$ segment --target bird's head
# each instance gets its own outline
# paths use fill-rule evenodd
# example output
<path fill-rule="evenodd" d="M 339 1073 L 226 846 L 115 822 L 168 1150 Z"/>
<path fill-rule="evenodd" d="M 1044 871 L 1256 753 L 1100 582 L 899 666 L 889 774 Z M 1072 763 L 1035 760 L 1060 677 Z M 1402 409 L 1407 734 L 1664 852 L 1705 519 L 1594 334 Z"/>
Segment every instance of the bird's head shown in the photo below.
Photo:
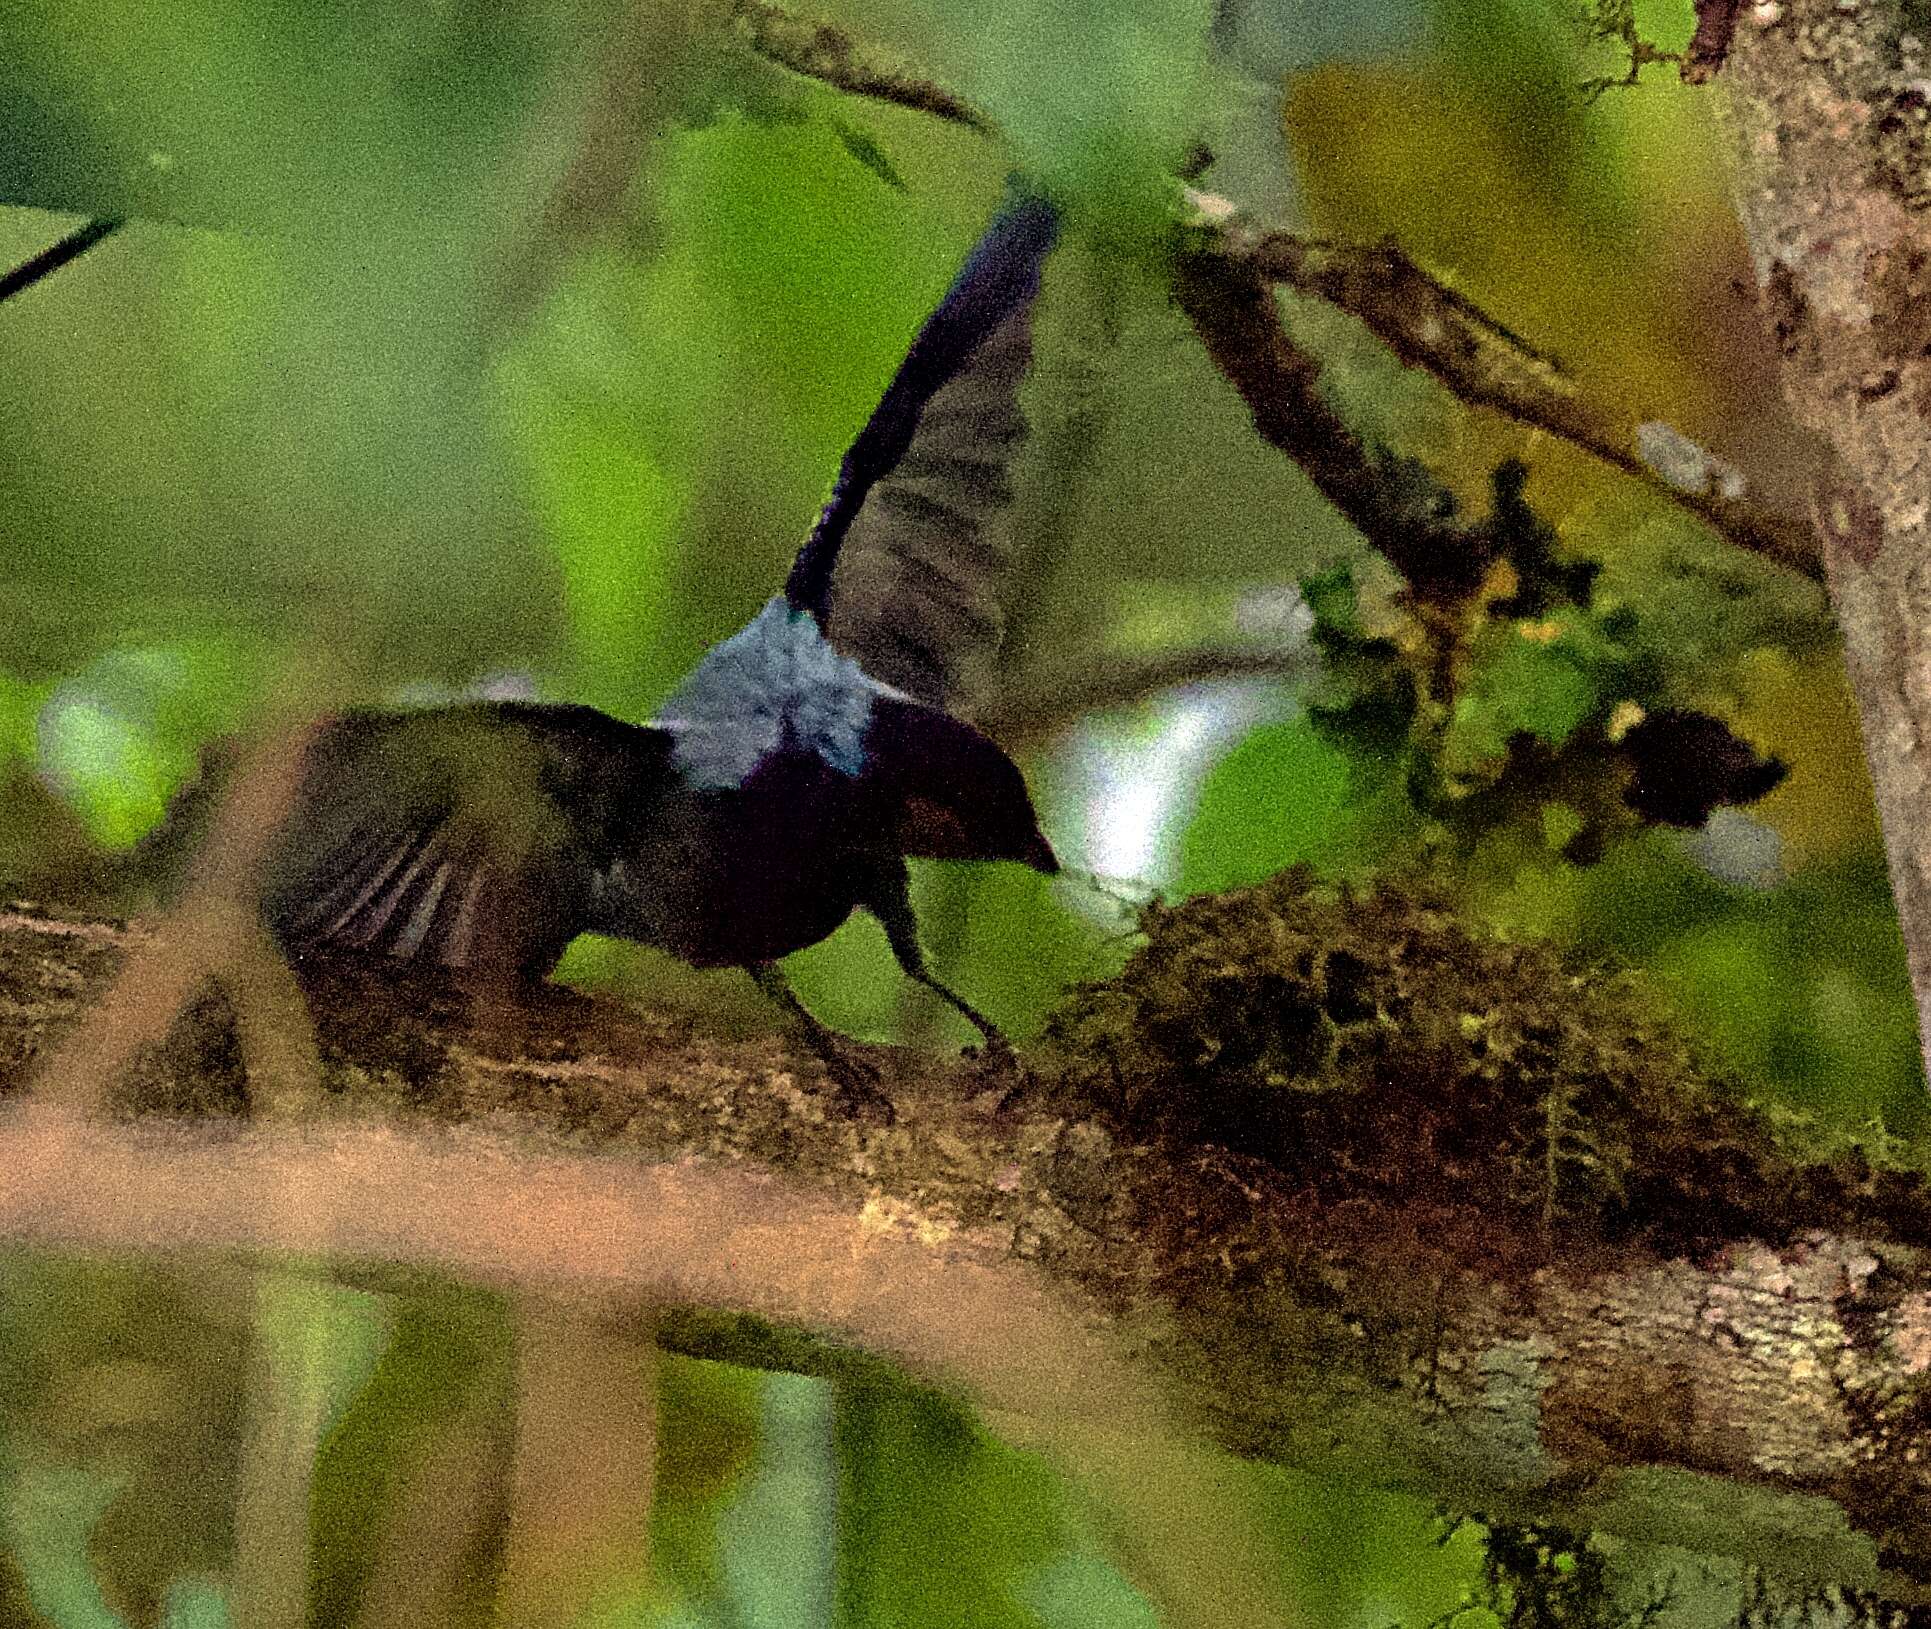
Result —
<path fill-rule="evenodd" d="M 1002 748 L 974 727 L 940 710 L 894 698 L 881 698 L 874 706 L 867 738 L 865 781 L 881 798 L 900 853 L 915 857 L 1020 862 L 1049 875 L 1059 871 L 1058 859 L 1041 831 L 1022 773 Z"/>

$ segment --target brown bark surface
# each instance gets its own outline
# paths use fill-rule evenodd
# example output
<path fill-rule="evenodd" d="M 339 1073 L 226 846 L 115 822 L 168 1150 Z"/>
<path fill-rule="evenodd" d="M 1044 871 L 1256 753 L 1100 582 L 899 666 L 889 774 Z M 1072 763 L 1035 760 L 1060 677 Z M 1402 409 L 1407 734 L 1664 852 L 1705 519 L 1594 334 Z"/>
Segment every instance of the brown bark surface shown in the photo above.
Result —
<path fill-rule="evenodd" d="M 1324 1202 L 1261 1160 L 1202 1143 L 1136 1142 L 1034 1098 L 1001 1112 L 976 1062 L 908 1056 L 888 1078 L 902 1110 L 893 1126 L 846 1118 L 815 1073 L 776 1042 L 720 1043 L 557 990 L 520 1003 L 395 985 L 377 973 L 310 981 L 325 1081 L 316 1113 L 238 1127 L 251 1067 L 224 997 L 205 994 L 139 1062 L 112 1101 L 225 1112 L 100 1121 L 21 1098 L 20 1084 L 96 1006 L 141 929 L 17 908 L 0 917 L 0 1054 L 13 1103 L 0 1118 L 0 1238 L 72 1251 L 303 1253 L 356 1284 L 403 1285 L 431 1270 L 502 1288 L 648 1302 L 671 1349 L 826 1374 L 873 1372 L 880 1357 L 956 1384 L 1055 1451 L 1101 1464 L 1123 1421 L 1174 1416 L 1239 1453 L 1371 1479 L 1497 1514 L 1538 1515 L 1768 1563 L 1777 1575 L 1918 1593 L 1931 1579 L 1931 1463 L 1922 1432 L 1931 1386 L 1931 1254 L 1878 1220 L 1879 1173 L 1789 1171 L 1791 1188 L 1842 1199 L 1781 1237 L 1713 1239 L 1675 1253 L 1644 1237 L 1583 1241 L 1441 1170 L 1416 1169 L 1412 1191 Z"/>
<path fill-rule="evenodd" d="M 1777 0 L 1742 7 L 1721 81 L 1729 87 L 1739 154 L 1738 199 L 1783 367 L 1784 391 L 1796 418 L 1821 444 L 1814 516 L 1861 721 L 1920 1018 L 1931 1011 L 1931 219 L 1931 41 L 1910 7 L 1859 0 Z"/>

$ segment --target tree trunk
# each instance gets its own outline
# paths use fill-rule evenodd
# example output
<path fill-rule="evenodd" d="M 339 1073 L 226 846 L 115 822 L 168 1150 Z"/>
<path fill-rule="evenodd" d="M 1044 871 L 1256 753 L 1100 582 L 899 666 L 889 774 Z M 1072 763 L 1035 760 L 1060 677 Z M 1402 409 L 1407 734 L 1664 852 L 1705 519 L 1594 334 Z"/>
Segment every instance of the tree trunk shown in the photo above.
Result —
<path fill-rule="evenodd" d="M 1785 395 L 1798 421 L 1819 439 L 1814 516 L 1857 704 L 1924 1038 L 1931 1031 L 1931 701 L 1931 214 L 1931 36 L 1915 9 L 1881 0 L 1770 0 L 1742 7 L 1724 74 L 1734 107 L 1740 208 L 1783 367 Z"/>

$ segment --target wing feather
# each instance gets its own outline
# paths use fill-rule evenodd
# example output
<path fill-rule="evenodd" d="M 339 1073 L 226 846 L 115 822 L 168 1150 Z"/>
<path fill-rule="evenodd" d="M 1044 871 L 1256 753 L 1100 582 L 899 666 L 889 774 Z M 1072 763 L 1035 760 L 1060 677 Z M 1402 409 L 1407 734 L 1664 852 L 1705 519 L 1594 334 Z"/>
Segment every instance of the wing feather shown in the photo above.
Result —
<path fill-rule="evenodd" d="M 586 707 L 488 703 L 404 713 L 356 713 L 324 725 L 309 748 L 298 793 L 271 854 L 263 905 L 269 922 L 291 956 L 339 948 L 492 973 L 541 974 L 588 923 L 595 879 L 675 782 L 664 732 L 626 725 Z"/>
<path fill-rule="evenodd" d="M 874 677 L 936 707 L 945 705 L 973 660 L 996 649 L 1003 630 L 1000 595 L 1010 556 L 1011 464 L 1027 433 L 1017 393 L 1032 356 L 1032 312 L 1044 259 L 1057 237 L 1057 214 L 1043 197 L 1022 194 L 995 218 L 946 296 L 915 339 L 901 368 L 843 461 L 833 494 L 794 566 L 785 594 L 794 608 L 812 611 L 828 637 Z"/>

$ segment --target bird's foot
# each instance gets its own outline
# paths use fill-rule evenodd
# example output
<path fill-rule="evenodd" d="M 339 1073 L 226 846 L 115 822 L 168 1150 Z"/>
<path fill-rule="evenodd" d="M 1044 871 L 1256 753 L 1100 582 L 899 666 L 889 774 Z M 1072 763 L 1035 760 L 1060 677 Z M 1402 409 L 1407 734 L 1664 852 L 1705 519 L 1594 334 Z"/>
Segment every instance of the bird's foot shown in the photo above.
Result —
<path fill-rule="evenodd" d="M 844 1056 L 835 1063 L 827 1060 L 827 1071 L 833 1082 L 836 1100 L 842 1110 L 852 1118 L 888 1126 L 895 1123 L 897 1115 L 893 1100 L 880 1084 L 881 1071 L 867 1059 Z"/>
<path fill-rule="evenodd" d="M 884 1071 L 860 1049 L 860 1044 L 828 1032 L 802 1037 L 829 1077 L 833 1096 L 842 1113 L 855 1120 L 889 1126 L 897 1121 L 896 1107 L 890 1094 L 882 1087 Z"/>
<path fill-rule="evenodd" d="M 974 1097 L 990 1099 L 986 1106 L 993 1114 L 1004 1114 L 1027 1096 L 1036 1083 L 1008 1039 L 997 1028 L 987 1028 L 981 1047 L 967 1049 L 966 1054 L 975 1075 Z"/>
<path fill-rule="evenodd" d="M 802 1004 L 775 963 L 757 963 L 746 969 L 761 989 L 793 1018 L 795 1037 L 820 1061 L 832 1082 L 839 1104 L 851 1117 L 888 1125 L 896 1121 L 896 1110 L 889 1095 L 881 1088 L 882 1071 L 860 1052 L 860 1044 L 827 1027 Z"/>

